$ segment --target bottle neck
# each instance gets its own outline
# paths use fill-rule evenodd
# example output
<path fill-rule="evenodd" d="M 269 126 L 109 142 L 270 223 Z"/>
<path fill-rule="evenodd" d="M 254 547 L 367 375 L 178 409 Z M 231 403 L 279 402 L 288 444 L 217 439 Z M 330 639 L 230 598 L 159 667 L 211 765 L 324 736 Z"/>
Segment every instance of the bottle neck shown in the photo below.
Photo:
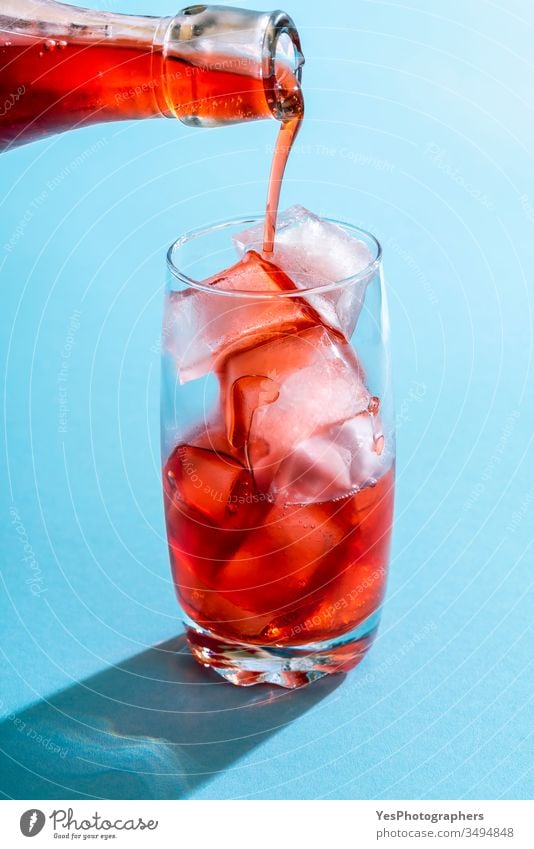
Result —
<path fill-rule="evenodd" d="M 154 52 L 163 56 L 163 73 L 160 106 L 162 113 L 176 116 L 189 126 L 213 126 L 272 117 L 283 121 L 301 114 L 303 108 L 300 81 L 303 61 L 298 33 L 292 20 L 284 12 L 262 13 L 230 7 L 197 5 L 185 8 L 173 18 L 162 18 L 156 30 Z"/>

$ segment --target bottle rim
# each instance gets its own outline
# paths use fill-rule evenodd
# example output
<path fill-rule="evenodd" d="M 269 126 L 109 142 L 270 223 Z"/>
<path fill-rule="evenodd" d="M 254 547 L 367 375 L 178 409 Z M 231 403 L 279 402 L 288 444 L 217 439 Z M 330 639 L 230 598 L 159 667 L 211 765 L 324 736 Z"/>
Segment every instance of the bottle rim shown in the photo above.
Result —
<path fill-rule="evenodd" d="M 302 77 L 302 71 L 305 60 L 302 50 L 299 33 L 291 17 L 283 11 L 277 10 L 270 14 L 265 27 L 262 49 L 262 76 L 264 84 L 265 94 L 271 112 L 276 119 L 282 120 L 292 116 L 285 114 L 279 97 L 272 100 L 273 89 L 276 96 L 277 64 L 278 49 L 284 35 L 289 38 L 293 51 L 293 66 L 291 70 L 300 89 Z"/>

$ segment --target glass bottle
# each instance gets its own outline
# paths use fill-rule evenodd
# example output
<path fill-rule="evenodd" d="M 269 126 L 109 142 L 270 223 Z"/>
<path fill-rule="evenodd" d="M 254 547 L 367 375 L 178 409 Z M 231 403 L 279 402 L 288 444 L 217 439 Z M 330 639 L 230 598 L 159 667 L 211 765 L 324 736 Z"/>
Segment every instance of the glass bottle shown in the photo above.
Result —
<path fill-rule="evenodd" d="M 4 0 L 0 9 L 0 151 L 54 133 L 100 122 L 165 116 L 178 118 L 190 126 L 212 126 L 271 117 L 284 121 L 291 118 L 300 98 L 300 78 L 303 61 L 298 33 L 290 17 L 283 12 L 262 13 L 229 7 L 197 5 L 186 7 L 173 17 L 135 16 L 83 9 L 47 0 Z"/>

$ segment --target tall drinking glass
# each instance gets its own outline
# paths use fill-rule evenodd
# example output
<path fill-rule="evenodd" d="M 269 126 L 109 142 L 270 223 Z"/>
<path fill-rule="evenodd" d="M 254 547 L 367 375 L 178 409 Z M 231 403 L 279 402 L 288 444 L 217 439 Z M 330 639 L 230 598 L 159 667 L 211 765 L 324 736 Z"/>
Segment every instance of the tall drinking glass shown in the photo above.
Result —
<path fill-rule="evenodd" d="M 352 668 L 370 647 L 378 626 L 388 567 L 394 491 L 394 423 L 390 382 L 389 331 L 379 243 L 371 234 L 345 223 L 333 222 L 346 236 L 359 240 L 369 261 L 352 276 L 325 285 L 296 288 L 257 253 L 237 265 L 232 236 L 258 224 L 259 218 L 226 222 L 181 236 L 168 251 L 168 277 L 162 339 L 162 456 L 164 502 L 172 573 L 191 651 L 197 660 L 238 685 L 267 682 L 294 688 L 325 674 Z"/>

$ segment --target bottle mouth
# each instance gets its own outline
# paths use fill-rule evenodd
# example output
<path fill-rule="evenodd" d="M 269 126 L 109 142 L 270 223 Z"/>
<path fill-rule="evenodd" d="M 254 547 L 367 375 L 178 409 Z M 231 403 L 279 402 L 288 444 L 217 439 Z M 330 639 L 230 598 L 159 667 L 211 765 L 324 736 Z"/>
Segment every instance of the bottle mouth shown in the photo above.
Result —
<path fill-rule="evenodd" d="M 273 117 L 282 121 L 302 116 L 304 109 L 303 97 L 301 87 L 302 70 L 305 60 L 302 52 L 299 34 L 292 19 L 283 11 L 275 11 L 269 18 L 265 29 L 262 52 L 263 56 L 262 69 L 266 99 Z"/>

